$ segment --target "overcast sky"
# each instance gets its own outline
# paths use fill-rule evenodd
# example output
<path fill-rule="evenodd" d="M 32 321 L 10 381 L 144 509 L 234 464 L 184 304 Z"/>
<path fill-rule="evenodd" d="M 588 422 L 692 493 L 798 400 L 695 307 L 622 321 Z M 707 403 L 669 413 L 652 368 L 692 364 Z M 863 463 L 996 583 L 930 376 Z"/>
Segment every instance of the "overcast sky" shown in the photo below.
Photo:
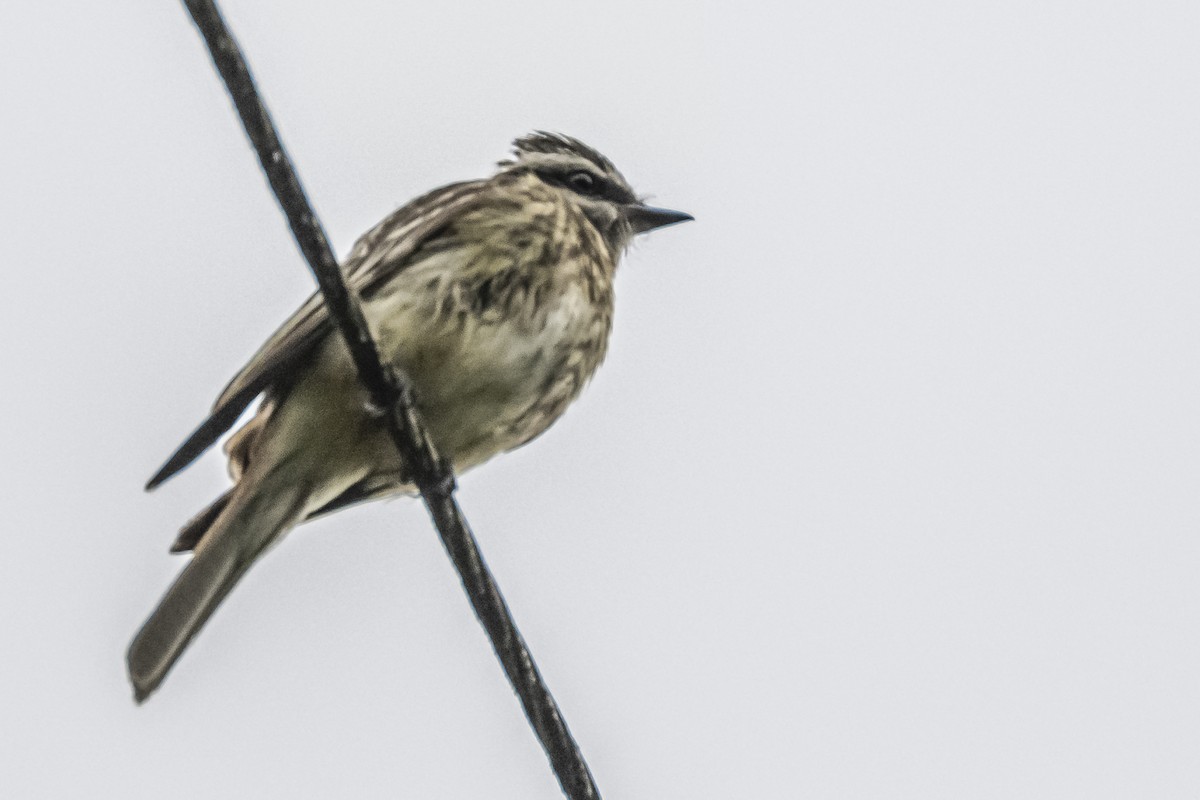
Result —
<path fill-rule="evenodd" d="M 1200 789 L 1200 6 L 1191 0 L 1123 2 L 451 3 L 225 1 L 225 8 L 338 253 L 395 206 L 439 184 L 487 174 L 514 137 L 536 128 L 568 132 L 603 150 L 654 202 L 692 212 L 698 221 L 646 236 L 622 265 L 610 358 L 578 404 L 543 438 L 464 477 L 459 495 L 506 596 L 607 798 L 1141 798 L 1195 800 Z M 177 2 L 6 3 L 0 13 L 0 215 L 6 279 L 0 297 L 4 502 L 0 558 L 0 777 L 9 798 L 557 798 L 558 789 L 420 504 L 408 499 L 362 507 L 298 529 L 245 579 L 149 703 L 133 706 L 122 661 L 129 640 L 183 562 L 166 552 L 178 527 L 228 484 L 216 453 L 150 496 L 140 486 L 199 420 L 227 379 L 313 288 L 195 30 Z"/>

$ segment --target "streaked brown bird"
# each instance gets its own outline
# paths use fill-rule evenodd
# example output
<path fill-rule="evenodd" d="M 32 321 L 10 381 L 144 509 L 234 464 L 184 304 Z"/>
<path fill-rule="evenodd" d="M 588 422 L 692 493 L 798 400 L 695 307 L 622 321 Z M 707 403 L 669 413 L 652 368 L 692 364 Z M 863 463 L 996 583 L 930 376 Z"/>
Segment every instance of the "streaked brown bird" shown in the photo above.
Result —
<path fill-rule="evenodd" d="M 408 374 L 434 443 L 460 473 L 538 436 L 562 415 L 603 360 L 612 324 L 614 271 L 623 252 L 636 234 L 691 219 L 689 214 L 646 206 L 607 158 L 574 138 L 540 132 L 516 140 L 513 154 L 490 179 L 452 184 L 420 197 L 390 215 L 358 241 L 342 268 L 357 294 L 383 357 Z M 211 414 L 147 483 L 151 490 L 188 465 L 225 433 L 256 398 L 263 397 L 257 412 L 225 445 L 234 485 L 182 528 L 171 550 L 194 554 L 132 641 L 126 661 L 138 702 L 154 691 L 209 616 L 259 556 L 296 524 L 364 500 L 415 491 L 378 414 L 372 412 L 348 352 L 317 293 L 272 336 L 218 397 Z"/>

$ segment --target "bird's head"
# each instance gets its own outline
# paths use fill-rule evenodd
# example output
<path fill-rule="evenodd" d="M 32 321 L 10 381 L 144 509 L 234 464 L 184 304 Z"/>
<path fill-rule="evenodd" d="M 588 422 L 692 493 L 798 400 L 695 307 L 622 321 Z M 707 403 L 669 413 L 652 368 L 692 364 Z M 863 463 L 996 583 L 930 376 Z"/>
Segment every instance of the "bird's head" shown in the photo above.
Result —
<path fill-rule="evenodd" d="M 694 219 L 686 213 L 646 205 L 634 192 L 623 176 L 605 156 L 577 139 L 563 135 L 537 131 L 514 141 L 514 159 L 500 162 L 501 172 L 528 172 L 548 185 L 568 194 L 616 253 L 623 250 L 636 235 L 661 227 Z"/>

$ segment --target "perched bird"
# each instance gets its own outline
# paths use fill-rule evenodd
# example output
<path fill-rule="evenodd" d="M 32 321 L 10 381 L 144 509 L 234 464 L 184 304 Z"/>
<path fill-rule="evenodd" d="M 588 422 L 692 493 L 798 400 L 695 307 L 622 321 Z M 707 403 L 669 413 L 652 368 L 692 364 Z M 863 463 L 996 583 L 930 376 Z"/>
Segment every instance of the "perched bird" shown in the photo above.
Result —
<path fill-rule="evenodd" d="M 538 436 L 563 414 L 604 358 L 612 322 L 614 269 L 635 235 L 692 218 L 688 214 L 646 206 L 607 158 L 574 138 L 539 132 L 515 140 L 513 154 L 489 179 L 452 184 L 423 195 L 387 217 L 358 241 L 343 266 L 347 281 L 359 296 L 382 357 L 410 377 L 419 410 L 438 449 L 460 473 Z M 259 410 L 226 444 L 233 486 L 183 527 L 171 550 L 194 554 L 132 641 L 126 660 L 138 702 L 154 691 L 209 616 L 256 559 L 296 524 L 361 501 L 415 490 L 378 413 L 372 413 L 347 349 L 317 293 L 273 335 L 219 396 L 209 417 L 147 483 L 150 490 L 188 465 L 233 425 L 248 405 L 261 396 Z"/>

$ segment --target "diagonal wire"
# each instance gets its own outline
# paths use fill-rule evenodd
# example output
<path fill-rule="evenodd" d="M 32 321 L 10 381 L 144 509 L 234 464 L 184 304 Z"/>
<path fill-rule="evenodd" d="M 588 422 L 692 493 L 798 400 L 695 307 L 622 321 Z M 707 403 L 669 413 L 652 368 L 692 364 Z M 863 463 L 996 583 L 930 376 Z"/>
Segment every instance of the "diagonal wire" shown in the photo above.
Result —
<path fill-rule="evenodd" d="M 302 253 L 315 276 L 332 317 L 348 345 L 362 383 L 368 390 L 375 406 L 384 410 L 390 435 L 421 492 L 425 504 L 473 606 L 566 795 L 571 800 L 598 800 L 599 794 L 588 767 L 538 669 L 482 556 L 454 495 L 455 483 L 452 468 L 439 456 L 415 408 L 410 384 L 400 372 L 383 364 L 358 301 L 345 282 L 321 224 L 311 206 L 269 114 L 256 89 L 244 57 L 213 1 L 183 0 L 206 43 L 215 66 L 229 92 L 247 134 Z"/>

